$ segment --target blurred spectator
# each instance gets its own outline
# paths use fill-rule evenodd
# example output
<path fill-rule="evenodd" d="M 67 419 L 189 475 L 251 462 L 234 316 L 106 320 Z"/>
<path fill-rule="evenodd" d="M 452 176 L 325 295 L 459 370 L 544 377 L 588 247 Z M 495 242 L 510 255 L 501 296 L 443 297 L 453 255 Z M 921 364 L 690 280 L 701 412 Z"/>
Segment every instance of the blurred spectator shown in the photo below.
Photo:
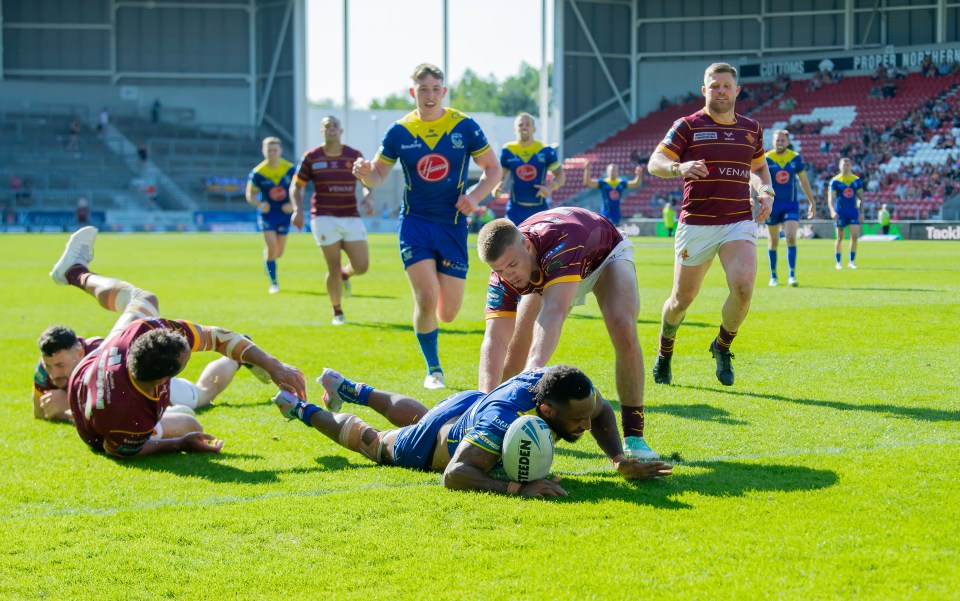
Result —
<path fill-rule="evenodd" d="M 928 52 L 924 57 L 920 65 L 920 71 L 923 77 L 936 77 L 939 73 L 937 68 L 935 64 L 932 60 L 931 56 Z"/>
<path fill-rule="evenodd" d="M 81 130 L 81 126 L 79 118 L 77 116 L 73 116 L 68 127 L 68 140 L 66 150 L 75 152 L 79 150 L 79 137 Z"/>
<path fill-rule="evenodd" d="M 16 214 L 12 207 L 8 204 L 4 206 L 3 213 L 3 222 L 7 225 L 14 225 L 16 222 Z"/>
<path fill-rule="evenodd" d="M 97 134 L 102 137 L 105 133 L 106 128 L 109 124 L 109 113 L 107 107 L 103 107 L 99 114 L 97 128 Z"/>
<path fill-rule="evenodd" d="M 832 147 L 831 141 L 825 138 L 820 142 L 820 153 L 829 153 Z"/>
<path fill-rule="evenodd" d="M 159 99 L 155 99 L 151 107 L 151 122 L 154 124 L 158 124 L 160 119 L 161 104 Z"/>
<path fill-rule="evenodd" d="M 882 87 L 881 96 L 886 99 L 893 98 L 896 94 L 897 90 L 896 86 L 892 80 L 887 80 Z"/>
<path fill-rule="evenodd" d="M 84 197 L 82 196 L 78 198 L 76 207 L 75 216 L 78 227 L 89 225 L 90 216 L 89 201 Z"/>
<path fill-rule="evenodd" d="M 148 161 L 148 150 L 146 145 L 142 144 L 137 147 L 137 154 L 140 164 L 141 169 L 145 167 Z"/>
<path fill-rule="evenodd" d="M 669 108 L 671 104 L 668 99 L 664 96 L 662 96 L 660 101 L 659 104 L 659 109 L 662 110 Z"/>
<path fill-rule="evenodd" d="M 823 83 L 823 75 L 819 70 L 810 80 L 807 86 L 807 91 L 814 91 L 818 90 L 822 87 Z"/>
<path fill-rule="evenodd" d="M 781 110 L 793 111 L 796 107 L 796 100 L 791 97 L 787 97 L 781 101 L 778 108 Z"/>

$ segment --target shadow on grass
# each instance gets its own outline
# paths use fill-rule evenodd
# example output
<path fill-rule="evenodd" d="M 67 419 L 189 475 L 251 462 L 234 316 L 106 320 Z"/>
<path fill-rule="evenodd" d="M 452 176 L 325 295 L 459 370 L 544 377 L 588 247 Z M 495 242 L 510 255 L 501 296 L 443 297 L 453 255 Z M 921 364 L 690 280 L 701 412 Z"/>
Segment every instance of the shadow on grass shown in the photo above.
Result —
<path fill-rule="evenodd" d="M 739 426 L 749 425 L 750 422 L 731 417 L 727 410 L 706 404 L 658 404 L 645 407 L 645 414 L 662 413 L 682 418 L 700 421 Z"/>
<path fill-rule="evenodd" d="M 413 332 L 413 326 L 409 324 L 378 322 L 366 322 L 362 323 L 350 324 L 356 327 L 374 329 Z M 484 334 L 485 330 L 476 328 L 466 329 L 459 329 L 451 328 L 445 325 L 441 325 L 440 330 L 440 335 L 471 335 Z"/>
<path fill-rule="evenodd" d="M 838 480 L 838 475 L 832 471 L 792 465 L 763 465 L 726 461 L 687 462 L 686 467 L 699 468 L 698 473 L 688 474 L 683 473 L 650 481 L 627 482 L 617 474 L 607 473 L 587 478 L 582 476 L 564 476 L 560 483 L 570 496 L 557 500 L 561 502 L 597 501 L 615 499 L 666 509 L 692 509 L 694 505 L 678 500 L 678 496 L 689 493 L 715 497 L 737 497 L 756 492 L 792 492 L 818 490 L 834 485 Z"/>
<path fill-rule="evenodd" d="M 719 393 L 723 394 L 788 402 L 802 405 L 829 408 L 844 411 L 860 411 L 885 414 L 923 421 L 960 421 L 960 411 L 906 407 L 881 403 L 855 404 L 838 401 L 829 401 L 786 397 L 781 395 L 756 393 L 698 386 L 685 386 L 679 385 L 678 387 Z"/>
<path fill-rule="evenodd" d="M 242 454 L 231 454 L 199 453 L 180 455 L 162 455 L 150 456 L 132 460 L 115 460 L 118 464 L 128 468 L 171 473 L 182 477 L 202 478 L 211 482 L 253 484 L 278 483 L 280 475 L 291 474 L 319 473 L 326 469 L 323 465 L 313 468 L 299 468 L 264 470 L 245 470 L 227 463 L 237 459 L 262 459 L 260 455 Z"/>

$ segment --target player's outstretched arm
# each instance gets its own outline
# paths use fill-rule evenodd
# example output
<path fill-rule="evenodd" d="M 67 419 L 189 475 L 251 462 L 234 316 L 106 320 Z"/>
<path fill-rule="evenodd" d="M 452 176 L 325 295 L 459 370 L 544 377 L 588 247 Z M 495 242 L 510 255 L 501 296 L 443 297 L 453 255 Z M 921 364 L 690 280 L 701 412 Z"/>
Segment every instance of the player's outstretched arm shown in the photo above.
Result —
<path fill-rule="evenodd" d="M 599 187 L 598 180 L 592 178 L 590 174 L 590 167 L 591 163 L 589 160 L 584 163 L 583 176 L 582 183 L 584 187 L 591 189 L 595 189 Z"/>
<path fill-rule="evenodd" d="M 644 167 L 642 165 L 638 165 L 635 169 L 635 176 L 633 180 L 628 181 L 627 186 L 628 189 L 634 189 L 638 187 L 642 184 L 642 180 L 644 171 Z"/>
<path fill-rule="evenodd" d="M 508 346 L 512 337 L 516 320 L 512 317 L 494 317 L 486 320 L 485 332 L 481 347 L 480 364 L 478 388 L 481 392 L 489 392 L 501 384 Z"/>
<path fill-rule="evenodd" d="M 209 434 L 201 432 L 192 432 L 178 438 L 148 440 L 136 453 L 123 452 L 123 449 L 111 450 L 105 446 L 106 453 L 113 457 L 123 459 L 139 458 L 150 455 L 186 452 L 195 453 L 220 453 L 224 442 Z"/>
<path fill-rule="evenodd" d="M 663 462 L 641 462 L 635 458 L 627 459 L 624 454 L 620 437 L 617 427 L 616 415 L 611 406 L 596 390 L 597 408 L 591 420 L 591 433 L 598 445 L 621 475 L 626 479 L 647 479 L 672 475 L 672 466 Z M 630 407 L 622 407 L 622 410 L 630 410 Z"/>
<path fill-rule="evenodd" d="M 446 488 L 457 490 L 477 490 L 534 497 L 538 498 L 567 496 L 566 491 L 558 485 L 559 478 L 547 480 L 542 479 L 523 484 L 492 478 L 488 473 L 499 460 L 499 456 L 478 447 L 466 441 L 461 441 L 443 474 L 443 483 Z"/>
<path fill-rule="evenodd" d="M 564 322 L 571 304 L 576 294 L 578 282 L 558 282 L 545 289 L 542 295 L 542 305 L 534 325 L 532 342 L 525 369 L 530 370 L 546 366 L 558 344 Z"/>

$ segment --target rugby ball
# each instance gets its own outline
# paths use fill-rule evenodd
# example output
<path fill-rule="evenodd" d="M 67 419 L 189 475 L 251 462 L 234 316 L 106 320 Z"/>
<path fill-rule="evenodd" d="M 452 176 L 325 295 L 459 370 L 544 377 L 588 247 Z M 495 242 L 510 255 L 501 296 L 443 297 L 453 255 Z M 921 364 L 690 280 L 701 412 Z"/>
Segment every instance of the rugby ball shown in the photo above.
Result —
<path fill-rule="evenodd" d="M 549 473 L 554 455 L 553 437 L 550 428 L 545 421 L 535 415 L 524 415 L 515 420 L 509 427 L 504 437 L 502 459 L 504 470 L 511 481 L 525 483 L 544 478 Z"/>

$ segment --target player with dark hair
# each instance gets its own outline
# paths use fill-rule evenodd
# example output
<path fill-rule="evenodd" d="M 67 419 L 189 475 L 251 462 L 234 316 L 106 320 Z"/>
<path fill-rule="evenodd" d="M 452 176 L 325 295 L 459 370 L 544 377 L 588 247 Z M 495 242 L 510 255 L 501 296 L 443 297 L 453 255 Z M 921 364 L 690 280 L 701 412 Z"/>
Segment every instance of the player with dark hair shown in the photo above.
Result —
<path fill-rule="evenodd" d="M 293 164 L 282 158 L 282 147 L 280 139 L 275 137 L 268 137 L 263 140 L 262 151 L 264 158 L 249 174 L 245 195 L 247 202 L 258 209 L 258 225 L 263 233 L 265 244 L 264 255 L 266 272 L 271 282 L 268 292 L 273 295 L 280 291 L 278 283 L 276 262 L 283 254 L 293 211 L 288 192 L 295 173 Z"/>
<path fill-rule="evenodd" d="M 357 201 L 357 181 L 352 174 L 353 164 L 363 156 L 359 151 L 341 143 L 343 129 L 337 117 L 327 116 L 321 122 L 325 143 L 304 154 L 290 188 L 290 196 L 293 202 L 293 225 L 302 229 L 304 218 L 302 207 L 305 187 L 308 182 L 313 183 L 314 193 L 311 200 L 311 231 L 323 254 L 327 267 L 325 284 L 333 309 L 332 325 L 343 325 L 346 321 L 341 305 L 342 296 L 351 294 L 350 277 L 366 273 L 369 265 L 366 229 L 359 215 Z M 363 187 L 362 205 L 367 216 L 373 214 L 369 190 Z M 341 265 L 341 250 L 347 254 L 348 262 L 346 266 Z"/>
<path fill-rule="evenodd" d="M 795 274 L 797 257 L 796 238 L 800 216 L 800 205 L 797 195 L 797 185 L 801 187 L 809 202 L 806 218 L 811 219 L 816 213 L 816 199 L 813 194 L 806 172 L 805 164 L 800 154 L 790 148 L 790 136 L 788 131 L 782 129 L 774 132 L 774 148 L 766 152 L 766 159 L 771 176 L 773 190 L 775 195 L 770 216 L 766 221 L 768 228 L 768 254 L 771 275 L 769 286 L 778 286 L 777 267 L 777 252 L 780 230 L 782 223 L 786 239 L 790 286 L 797 286 L 798 282 Z"/>
<path fill-rule="evenodd" d="M 517 140 L 505 144 L 501 151 L 500 164 L 503 168 L 503 179 L 493 192 L 495 198 L 500 196 L 502 191 L 508 193 L 510 198 L 506 211 L 506 217 L 518 225 L 524 220 L 538 212 L 548 209 L 551 195 L 564 185 L 565 179 L 562 163 L 557 156 L 556 149 L 544 145 L 532 137 L 536 130 L 534 118 L 529 113 L 523 112 L 516 117 L 514 127 Z M 554 174 L 553 182 L 547 183 L 546 179 L 549 172 Z"/>
<path fill-rule="evenodd" d="M 601 209 L 600 213 L 618 227 L 622 219 L 621 204 L 627 190 L 635 189 L 641 185 L 644 168 L 640 164 L 634 168 L 635 176 L 633 180 L 629 180 L 624 177 L 619 176 L 619 165 L 612 163 L 607 165 L 605 178 L 595 179 L 590 176 L 590 163 L 589 159 L 584 165 L 583 178 L 583 185 L 587 188 L 600 190 L 601 196 Z"/>
<path fill-rule="evenodd" d="M 759 123 L 735 112 L 735 100 L 740 91 L 736 68 L 726 63 L 715 63 L 706 68 L 702 90 L 705 100 L 704 108 L 675 122 L 650 158 L 649 173 L 662 178 L 682 177 L 684 185 L 683 200 L 675 241 L 676 256 L 673 289 L 663 308 L 659 350 L 653 371 L 655 383 L 668 384 L 672 381 L 671 362 L 676 334 L 714 259 L 717 255 L 725 272 L 729 293 L 722 307 L 722 319 L 718 335 L 708 348 L 716 362 L 716 376 L 723 385 L 730 386 L 734 380 L 730 347 L 747 314 L 753 294 L 757 268 L 756 247 L 758 224 L 768 219 L 774 194 L 763 146 L 763 133 Z M 754 172 L 759 184 L 757 205 L 754 209 L 751 191 L 751 176 Z"/>
<path fill-rule="evenodd" d="M 284 417 L 301 421 L 349 450 L 359 453 L 378 464 L 442 472 L 444 487 L 461 490 L 486 490 L 506 494 L 540 497 L 567 496 L 558 478 L 538 480 L 523 484 L 497 479 L 487 473 L 499 466 L 504 436 L 511 423 L 522 415 L 537 415 L 549 425 L 555 437 L 574 443 L 588 430 L 619 473 L 626 479 L 647 479 L 671 474 L 672 467 L 662 462 L 642 462 L 624 455 L 612 407 L 602 398 L 582 371 L 568 365 L 522 373 L 490 392 L 466 391 L 450 396 L 429 410 L 415 399 L 401 394 L 376 390 L 367 384 L 350 381 L 331 369 L 325 369 L 319 381 L 325 389 L 324 402 L 328 410 L 280 392 L 274 399 Z M 368 406 L 387 418 L 397 429 L 379 431 L 351 414 L 341 413 L 343 402 Z"/>
<path fill-rule="evenodd" d="M 248 338 L 218 327 L 201 326 L 188 321 L 159 318 L 157 296 L 123 281 L 93 273 L 87 267 L 93 256 L 96 229 L 86 226 L 72 235 L 63 254 L 51 273 L 55 283 L 79 287 L 109 310 L 123 313 L 99 347 L 83 357 L 68 376 L 67 395 L 74 423 L 82 439 L 91 447 L 115 457 L 128 457 L 180 452 L 219 452 L 224 442 L 203 432 L 202 426 L 192 415 L 166 412 L 171 404 L 172 379 L 185 368 L 192 352 L 214 350 L 225 356 L 206 367 L 196 388 L 211 399 L 224 389 L 241 364 L 250 364 L 264 371 L 282 389 L 305 396 L 304 375 L 296 368 L 282 363 L 255 345 Z"/>
<path fill-rule="evenodd" d="M 828 188 L 828 206 L 831 217 L 834 221 L 837 233 L 835 247 L 836 270 L 842 269 L 841 251 L 845 228 L 849 228 L 850 236 L 849 259 L 848 268 L 857 269 L 855 261 L 856 257 L 858 239 L 861 231 L 861 208 L 864 186 L 861 179 L 852 173 L 852 162 L 850 158 L 844 157 L 839 160 L 840 173 L 836 175 L 830 180 Z"/>
<path fill-rule="evenodd" d="M 644 372 L 642 352 L 636 326 L 640 303 L 632 243 L 608 220 L 594 212 L 575 207 L 558 207 L 535 215 L 517 227 L 507 219 L 498 219 L 483 227 L 477 241 L 479 257 L 493 270 L 488 279 L 485 334 L 481 347 L 479 389 L 488 392 L 516 373 L 541 367 L 549 362 L 558 344 L 565 319 L 573 306 L 585 304 L 586 294 L 595 293 L 615 354 L 616 387 L 622 409 L 621 420 L 627 455 L 643 460 L 660 458 L 644 441 Z"/>
<path fill-rule="evenodd" d="M 489 194 L 501 179 L 501 169 L 479 125 L 466 114 L 442 105 L 446 91 L 443 72 L 434 65 L 420 64 L 411 75 L 414 85 L 409 91 L 418 107 L 389 128 L 373 161 L 359 159 L 354 162 L 354 174 L 367 188 L 374 189 L 383 183 L 393 166 L 399 161 L 403 168 L 405 187 L 399 230 L 400 253 L 414 297 L 414 330 L 427 366 L 424 387 L 430 389 L 446 388 L 438 350 L 438 321 L 451 322 L 458 313 L 462 303 L 468 266 L 467 236 L 468 228 L 466 216 L 476 211 L 479 202 Z M 479 183 L 467 192 L 466 184 L 470 156 L 483 171 Z"/>

